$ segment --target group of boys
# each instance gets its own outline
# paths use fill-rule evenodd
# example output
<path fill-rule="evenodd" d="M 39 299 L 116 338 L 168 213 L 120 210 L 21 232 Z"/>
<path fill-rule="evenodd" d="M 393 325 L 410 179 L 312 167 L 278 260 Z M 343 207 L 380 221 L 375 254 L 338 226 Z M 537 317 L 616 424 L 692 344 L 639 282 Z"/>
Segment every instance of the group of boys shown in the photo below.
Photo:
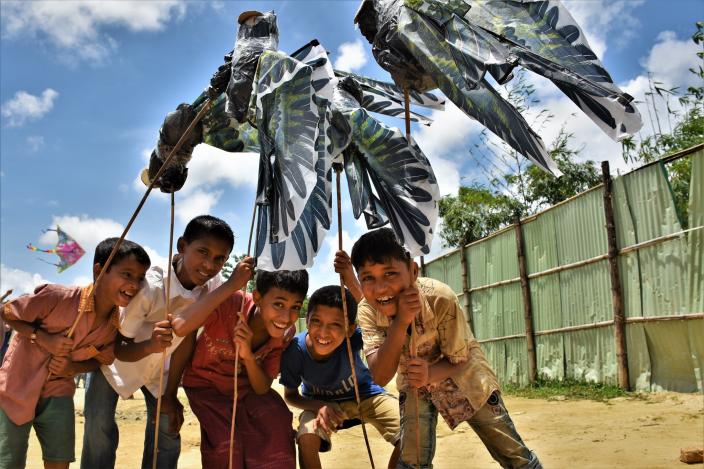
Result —
<path fill-rule="evenodd" d="M 234 236 L 228 224 L 207 214 L 191 220 L 177 244 L 178 252 L 170 266 L 151 266 L 148 254 L 136 243 L 124 240 L 99 283 L 82 288 L 45 285 L 2 306 L 0 316 L 16 331 L 0 371 L 0 469 L 25 467 L 30 429 L 34 428 L 40 443 L 45 468 L 67 468 L 74 459 L 74 374 L 90 372 L 85 395 L 85 427 L 80 468 L 114 468 L 119 436 L 115 418 L 118 397 L 128 398 L 139 389 L 144 395 L 147 412 L 142 468 L 152 467 L 157 397 L 162 392 L 156 467 L 177 468 L 183 408 L 176 395 L 181 385 L 201 428 L 200 457 L 204 468 L 227 468 L 231 457 L 235 468 L 296 468 L 296 442 L 301 468 L 321 467 L 319 453 L 331 450 L 331 434 L 362 419 L 376 429 L 394 448 L 388 467 L 432 467 L 438 412 L 452 429 L 465 420 L 476 431 L 496 461 L 505 467 L 541 468 L 538 458 L 523 444 L 503 404 L 497 380 L 471 333 L 453 290 L 438 281 L 418 277 L 418 268 L 389 228 L 366 233 L 355 243 L 350 256 L 340 250 L 335 257 L 335 269 L 346 283 L 344 303 L 340 285 L 320 288 L 308 299 L 307 331 L 295 335 L 295 325 L 308 290 L 307 271 L 258 272 L 252 294 L 242 290 L 255 273 L 253 258 L 242 259 L 224 283 L 219 274 L 234 246 Z M 93 269 L 96 279 L 118 239 L 110 238 L 97 245 Z M 230 442 L 235 372 L 237 376 L 237 405 L 234 446 Z M 347 343 L 351 345 L 360 403 L 356 399 Z M 301 410 L 297 434 L 292 431 L 293 416 L 286 404 Z M 383 389 L 396 374 L 399 399 Z M 284 388 L 284 399 L 270 387 L 278 375 Z M 411 329 L 417 330 L 416 348 L 410 349 Z M 77 322 L 71 338 L 65 333 Z M 161 375 L 164 351 L 167 359 Z"/>

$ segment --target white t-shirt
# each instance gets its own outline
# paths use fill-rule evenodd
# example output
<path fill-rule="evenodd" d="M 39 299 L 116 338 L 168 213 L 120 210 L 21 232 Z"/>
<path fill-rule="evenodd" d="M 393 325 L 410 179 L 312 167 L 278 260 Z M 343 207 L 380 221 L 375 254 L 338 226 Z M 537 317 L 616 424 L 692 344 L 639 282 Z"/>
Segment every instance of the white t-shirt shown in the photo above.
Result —
<path fill-rule="evenodd" d="M 138 343 L 150 339 L 156 322 L 166 319 L 166 277 L 163 267 L 153 265 L 145 275 L 145 284 L 138 294 L 134 297 L 126 308 L 122 308 L 120 316 L 120 332 L 124 337 L 133 339 Z M 157 396 L 160 378 L 159 373 L 162 357 L 162 353 L 153 353 L 135 362 L 127 362 L 116 360 L 110 366 L 102 366 L 101 370 L 113 389 L 123 398 L 128 398 L 142 386 L 146 386 L 153 396 Z M 219 274 L 201 286 L 188 290 L 183 287 L 172 266 L 171 271 L 170 302 L 170 310 L 173 317 L 177 317 L 189 305 L 219 286 L 223 282 Z M 163 393 L 167 382 L 170 356 L 184 338 L 174 335 L 170 347 L 166 349 L 167 357 L 164 370 Z"/>

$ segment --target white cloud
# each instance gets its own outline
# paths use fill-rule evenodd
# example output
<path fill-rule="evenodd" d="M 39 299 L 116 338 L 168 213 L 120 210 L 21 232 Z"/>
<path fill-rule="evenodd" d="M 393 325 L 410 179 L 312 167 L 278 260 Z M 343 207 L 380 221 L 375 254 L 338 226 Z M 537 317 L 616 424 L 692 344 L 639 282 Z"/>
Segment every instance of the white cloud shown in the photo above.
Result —
<path fill-rule="evenodd" d="M 26 138 L 26 143 L 28 148 L 30 152 L 35 153 L 39 151 L 44 145 L 44 136 L 30 136 Z"/>
<path fill-rule="evenodd" d="M 116 40 L 100 29 L 120 27 L 133 32 L 156 31 L 162 30 L 172 19 L 182 19 L 186 10 L 186 3 L 180 0 L 144 1 L 122 1 L 112 0 L 83 2 L 69 1 L 42 1 L 6 2 L 3 6 L 3 36 L 10 38 L 16 38 L 24 36 L 49 42 L 61 52 L 76 58 L 93 61 L 101 61 L 117 48 Z"/>
<path fill-rule="evenodd" d="M 457 162 L 469 157 L 466 143 L 470 137 L 477 132 L 478 126 L 475 122 L 449 100 L 444 111 L 434 111 L 430 114 L 433 121 L 430 127 L 421 126 L 413 136 L 429 160 L 437 178 L 441 195 L 456 194 L 460 185 L 460 176 Z"/>
<path fill-rule="evenodd" d="M 210 187 L 222 182 L 227 183 L 234 188 L 243 186 L 256 187 L 259 164 L 259 155 L 255 153 L 230 153 L 206 144 L 201 144 L 195 147 L 189 167 L 188 179 L 182 190 L 186 193 L 194 191 L 202 187 Z"/>
<path fill-rule="evenodd" d="M 158 266 L 165 267 L 168 263 L 168 258 L 167 260 L 168 252 L 168 246 L 166 246 L 167 256 L 163 256 L 153 248 L 146 245 L 142 245 L 142 246 L 150 257 L 152 267 L 153 266 Z M 176 254 L 175 247 L 172 255 Z"/>
<path fill-rule="evenodd" d="M 175 207 L 175 215 L 181 222 L 185 224 L 193 218 L 200 215 L 205 214 L 212 213 L 212 209 L 218 202 L 223 192 L 222 190 L 210 192 L 198 189 L 189 193 L 187 197 L 181 197 Z"/>
<path fill-rule="evenodd" d="M 667 85 L 683 88 L 701 83 L 700 79 L 694 74 L 689 72 L 688 68 L 695 68 L 700 62 L 696 55 L 702 49 L 690 39 L 678 40 L 676 34 L 671 31 L 663 31 L 658 36 L 654 45 L 647 56 L 641 60 L 643 67 L 652 74 L 654 80 L 663 82 Z"/>
<path fill-rule="evenodd" d="M 111 219 L 103 218 L 91 218 L 85 215 L 77 216 L 69 215 L 53 216 L 51 227 L 54 228 L 58 225 L 69 235 L 75 239 L 86 252 L 85 257 L 92 261 L 94 250 L 98 243 L 108 237 L 119 237 L 124 229 L 123 225 Z M 39 243 L 43 245 L 52 245 L 56 243 L 57 239 L 57 234 L 52 231 L 48 231 L 39 238 Z"/>
<path fill-rule="evenodd" d="M 3 104 L 1 113 L 3 117 L 8 120 L 9 125 L 15 127 L 23 125 L 25 122 L 39 119 L 49 112 L 53 108 L 54 102 L 59 93 L 49 87 L 42 92 L 41 96 L 36 96 L 22 90 L 15 93 L 14 97 Z"/>
<path fill-rule="evenodd" d="M 9 267 L 0 263 L 0 295 L 3 295 L 7 290 L 12 289 L 14 293 L 8 298 L 13 298 L 22 294 L 31 293 L 40 284 L 51 283 L 36 273 L 32 273 Z"/>
<path fill-rule="evenodd" d="M 339 54 L 334 63 L 334 68 L 341 70 L 351 72 L 357 71 L 363 67 L 368 62 L 368 58 L 365 47 L 361 40 L 358 39 L 353 42 L 345 42 L 338 47 L 338 54 Z"/>
<path fill-rule="evenodd" d="M 588 40 L 590 46 L 597 56 L 602 59 L 607 49 L 607 42 L 616 44 L 618 48 L 625 46 L 629 40 L 635 38 L 637 30 L 641 24 L 633 12 L 644 3 L 644 0 L 594 0 L 590 1 L 578 0 L 565 0 L 564 5 L 582 29 Z"/>
<path fill-rule="evenodd" d="M 84 276 L 78 276 L 73 279 L 72 285 L 82 286 L 89 285 L 93 281 L 92 277 Z"/>

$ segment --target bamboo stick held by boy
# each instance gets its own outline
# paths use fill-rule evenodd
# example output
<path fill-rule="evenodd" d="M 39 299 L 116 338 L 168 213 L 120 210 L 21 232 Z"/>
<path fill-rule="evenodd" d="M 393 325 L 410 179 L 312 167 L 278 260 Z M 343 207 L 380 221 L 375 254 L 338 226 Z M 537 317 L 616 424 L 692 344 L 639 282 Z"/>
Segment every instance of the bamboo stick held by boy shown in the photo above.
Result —
<path fill-rule="evenodd" d="M 40 442 L 45 468 L 67 468 L 74 457 L 75 432 L 73 396 L 75 392 L 74 375 L 95 370 L 112 362 L 119 318 L 118 307 L 126 307 L 140 290 L 151 260 L 142 247 L 124 239 L 109 266 L 92 294 L 92 285 L 85 287 L 68 287 L 57 285 L 43 285 L 36 288 L 34 294 L 23 296 L 2 305 L 1 315 L 16 331 L 0 373 L 0 468 L 16 468 L 25 466 L 30 431 L 33 426 Z M 117 238 L 108 238 L 96 246 L 93 269 L 94 279 L 98 275 L 117 242 Z M 72 339 L 65 336 L 79 316 Z"/>
<path fill-rule="evenodd" d="M 542 467 L 536 455 L 527 448 L 515 428 L 501 398 L 498 382 L 479 345 L 472 335 L 456 296 L 447 285 L 429 278 L 418 278 L 418 267 L 398 241 L 391 229 L 383 228 L 365 234 L 354 244 L 351 255 L 365 298 L 359 306 L 358 317 L 364 340 L 364 350 L 374 381 L 385 386 L 396 374 L 401 406 L 401 456 L 398 467 L 411 469 L 417 465 L 417 437 L 420 441 L 420 468 L 431 467 L 436 443 L 435 424 L 438 412 L 452 429 L 464 421 L 472 427 L 496 461 L 503 467 L 536 469 Z M 417 356 L 413 357 L 410 350 L 411 323 L 418 331 Z"/>

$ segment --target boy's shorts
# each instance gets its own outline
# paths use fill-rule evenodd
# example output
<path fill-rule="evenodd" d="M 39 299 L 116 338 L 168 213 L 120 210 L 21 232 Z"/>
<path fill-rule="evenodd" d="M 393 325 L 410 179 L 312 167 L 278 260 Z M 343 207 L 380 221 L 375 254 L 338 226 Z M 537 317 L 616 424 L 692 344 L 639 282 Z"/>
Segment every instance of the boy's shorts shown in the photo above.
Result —
<path fill-rule="evenodd" d="M 395 446 L 400 439 L 400 420 L 398 399 L 390 394 L 383 393 L 361 400 L 361 411 L 364 422 L 372 425 L 382 436 L 388 442 Z M 316 434 L 321 440 L 320 452 L 328 452 L 332 449 L 330 435 L 321 428 L 313 429 L 314 423 L 317 417 L 317 413 L 306 410 L 299 415 L 299 426 L 296 439 L 306 434 Z M 340 406 L 345 415 L 345 421 L 360 419 L 355 399 L 343 401 L 333 402 Z M 342 428 L 350 428 L 343 423 Z"/>
<path fill-rule="evenodd" d="M 41 446 L 43 460 L 53 462 L 71 462 L 75 461 L 74 447 L 75 443 L 75 419 L 73 398 L 68 396 L 41 398 L 36 407 L 34 420 L 20 426 L 12 422 L 2 409 L 0 409 L 0 469 L 25 467 L 30 431 L 33 426 Z"/>

